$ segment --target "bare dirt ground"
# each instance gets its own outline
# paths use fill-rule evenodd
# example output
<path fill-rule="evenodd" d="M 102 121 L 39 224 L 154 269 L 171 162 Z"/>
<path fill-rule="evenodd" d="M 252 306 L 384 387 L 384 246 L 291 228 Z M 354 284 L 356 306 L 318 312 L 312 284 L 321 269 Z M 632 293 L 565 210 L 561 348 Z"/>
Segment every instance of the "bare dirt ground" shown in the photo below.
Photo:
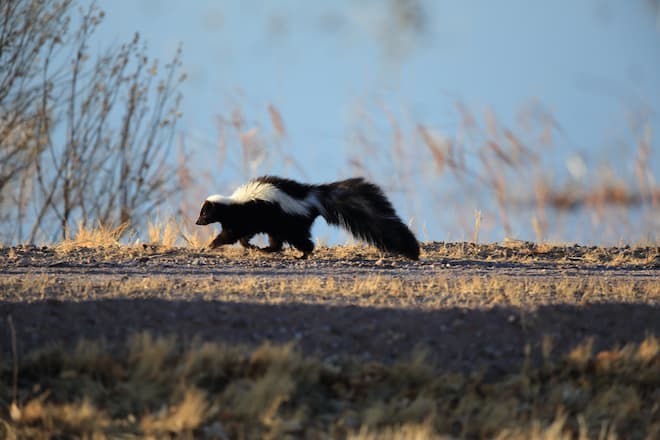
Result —
<path fill-rule="evenodd" d="M 602 248 L 574 246 L 539 246 L 518 241 L 500 245 L 476 245 L 465 243 L 425 243 L 420 262 L 381 256 L 372 249 L 360 247 L 318 248 L 311 260 L 297 260 L 292 250 L 273 256 L 235 248 L 212 251 L 147 245 L 115 248 L 59 248 L 26 246 L 0 248 L 0 356 L 11 356 L 9 317 L 15 330 L 19 355 L 52 344 L 73 345 L 81 338 L 103 338 L 110 347 L 123 345 L 129 336 L 145 329 L 156 335 L 175 335 L 184 346 L 196 338 L 254 348 L 264 341 L 294 342 L 303 352 L 329 361 L 344 356 L 389 363 L 409 357 L 415 350 L 424 349 L 439 368 L 446 371 L 483 372 L 491 378 L 519 369 L 527 356 L 538 362 L 544 350 L 561 356 L 586 340 L 592 338 L 595 352 L 642 340 L 647 336 L 660 334 L 660 247 Z"/>

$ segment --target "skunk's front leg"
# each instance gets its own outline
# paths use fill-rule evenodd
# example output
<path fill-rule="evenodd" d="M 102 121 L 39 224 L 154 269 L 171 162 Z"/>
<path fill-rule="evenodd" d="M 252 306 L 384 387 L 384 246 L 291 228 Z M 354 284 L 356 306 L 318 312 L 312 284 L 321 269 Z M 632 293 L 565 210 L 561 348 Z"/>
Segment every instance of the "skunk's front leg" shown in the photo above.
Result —
<path fill-rule="evenodd" d="M 219 235 L 209 244 L 209 248 L 214 249 L 212 248 L 217 248 L 221 246 L 234 243 L 240 239 L 241 237 L 233 231 L 228 229 L 223 229 Z"/>
<path fill-rule="evenodd" d="M 294 236 L 289 238 L 288 241 L 293 247 L 303 252 L 302 256 L 296 258 L 302 260 L 303 260 L 308 258 L 312 253 L 314 249 L 314 244 L 311 240 L 308 233 L 307 235 Z"/>

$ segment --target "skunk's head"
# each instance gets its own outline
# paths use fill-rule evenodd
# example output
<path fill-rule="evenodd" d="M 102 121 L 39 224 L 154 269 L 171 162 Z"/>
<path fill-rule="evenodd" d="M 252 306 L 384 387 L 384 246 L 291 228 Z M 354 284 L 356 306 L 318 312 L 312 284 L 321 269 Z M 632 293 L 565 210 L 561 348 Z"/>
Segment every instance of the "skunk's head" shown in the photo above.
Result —
<path fill-rule="evenodd" d="M 211 196 L 203 202 L 198 219 L 195 221 L 196 225 L 207 225 L 211 223 L 218 222 L 222 221 L 222 215 L 224 204 L 221 196 Z"/>

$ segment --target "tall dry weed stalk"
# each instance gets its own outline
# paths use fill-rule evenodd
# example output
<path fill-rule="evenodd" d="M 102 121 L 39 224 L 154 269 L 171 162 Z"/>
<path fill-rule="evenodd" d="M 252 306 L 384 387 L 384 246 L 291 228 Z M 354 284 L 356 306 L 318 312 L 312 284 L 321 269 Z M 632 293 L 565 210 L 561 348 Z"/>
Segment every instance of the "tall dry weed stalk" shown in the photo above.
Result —
<path fill-rule="evenodd" d="M 481 226 L 482 216 L 482 214 L 480 210 L 475 210 L 474 213 L 475 218 L 475 222 L 473 240 L 474 243 L 477 244 L 479 243 L 479 234 Z"/>
<path fill-rule="evenodd" d="M 192 138 L 188 135 L 181 135 L 179 139 L 179 158 L 177 172 L 179 178 L 181 193 L 178 221 L 188 230 L 194 233 L 185 233 L 184 241 L 197 241 L 196 236 L 200 236 L 188 219 L 197 214 L 201 202 L 210 192 L 221 193 L 229 193 L 239 184 L 250 178 L 263 174 L 280 174 L 291 177 L 291 171 L 295 170 L 301 177 L 306 175 L 304 169 L 288 146 L 289 136 L 285 121 L 280 110 L 271 102 L 257 108 L 245 107 L 232 103 L 229 114 L 216 115 L 217 139 L 204 141 L 210 148 L 209 154 L 214 157 L 207 167 L 192 173 L 190 169 L 189 151 L 186 145 Z M 261 123 L 265 118 L 269 123 Z"/>
<path fill-rule="evenodd" d="M 158 244 L 167 247 L 172 247 L 176 244 L 178 235 L 179 227 L 177 223 L 172 219 L 168 221 L 159 223 L 151 220 L 148 223 L 148 239 L 149 243 Z"/>

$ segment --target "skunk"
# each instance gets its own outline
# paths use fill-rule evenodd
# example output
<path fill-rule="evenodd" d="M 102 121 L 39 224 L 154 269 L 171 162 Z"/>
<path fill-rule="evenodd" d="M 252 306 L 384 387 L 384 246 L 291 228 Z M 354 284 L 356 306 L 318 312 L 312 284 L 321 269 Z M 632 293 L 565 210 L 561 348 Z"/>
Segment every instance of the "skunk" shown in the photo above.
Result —
<path fill-rule="evenodd" d="M 205 225 L 218 221 L 222 226 L 222 232 L 208 245 L 213 248 L 239 241 L 245 248 L 255 248 L 267 252 L 279 252 L 285 242 L 303 252 L 302 258 L 307 258 L 313 251 L 314 245 L 310 238 L 310 229 L 316 217 L 321 215 L 328 224 L 341 226 L 355 237 L 375 246 L 381 250 L 402 255 L 414 260 L 419 258 L 419 244 L 410 229 L 400 220 L 389 201 L 378 186 L 361 178 L 356 178 L 320 185 L 304 184 L 288 179 L 271 176 L 264 176 L 250 181 L 236 189 L 231 196 L 211 195 L 203 203 L 196 225 Z M 248 242 L 257 233 L 269 234 L 269 247 L 258 248 Z"/>

